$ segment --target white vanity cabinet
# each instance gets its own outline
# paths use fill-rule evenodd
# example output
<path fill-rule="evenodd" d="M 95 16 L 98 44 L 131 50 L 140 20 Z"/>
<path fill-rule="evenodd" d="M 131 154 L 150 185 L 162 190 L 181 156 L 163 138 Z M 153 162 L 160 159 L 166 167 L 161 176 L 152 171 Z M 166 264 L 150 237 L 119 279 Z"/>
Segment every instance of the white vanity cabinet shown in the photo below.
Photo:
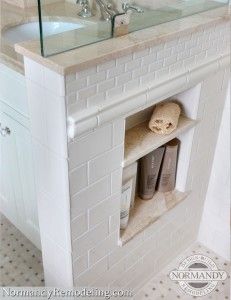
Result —
<path fill-rule="evenodd" d="M 1 212 L 28 238 L 40 249 L 40 239 L 37 208 L 34 176 L 32 156 L 32 147 L 30 129 L 25 102 L 27 98 L 25 86 L 25 78 L 11 70 L 4 67 L 0 69 L 0 155 L 0 208 Z M 21 106 L 19 101 L 22 97 L 24 100 Z M 14 89 L 10 89 L 10 84 L 9 79 Z M 21 82 L 17 81 L 21 78 Z M 13 104 L 17 102 L 17 106 Z"/>

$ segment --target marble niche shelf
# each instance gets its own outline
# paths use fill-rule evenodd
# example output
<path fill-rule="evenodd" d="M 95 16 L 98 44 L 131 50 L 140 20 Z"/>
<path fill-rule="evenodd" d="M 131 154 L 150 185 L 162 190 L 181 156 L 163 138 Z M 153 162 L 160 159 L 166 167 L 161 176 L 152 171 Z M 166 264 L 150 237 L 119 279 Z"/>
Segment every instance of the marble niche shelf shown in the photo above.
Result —
<path fill-rule="evenodd" d="M 186 198 L 191 192 L 181 192 L 177 190 L 171 191 L 173 192 L 163 193 L 157 192 L 151 200 L 143 200 L 137 196 L 135 200 L 135 207 L 131 210 L 130 215 L 128 227 L 123 231 L 121 231 L 120 240 L 120 246 L 122 246 L 129 242 L 132 238 L 144 230 L 150 225 L 157 221 L 161 216 L 167 212 L 172 209 Z"/>
<path fill-rule="evenodd" d="M 163 136 L 153 133 L 148 127 L 148 123 L 146 122 L 141 123 L 130 129 L 126 131 L 125 142 L 125 147 L 124 164 L 123 162 L 124 167 L 128 166 L 159 147 L 170 141 L 186 131 L 196 126 L 198 121 L 188 118 L 184 116 L 180 116 L 178 127 L 174 132 L 169 135 Z"/>

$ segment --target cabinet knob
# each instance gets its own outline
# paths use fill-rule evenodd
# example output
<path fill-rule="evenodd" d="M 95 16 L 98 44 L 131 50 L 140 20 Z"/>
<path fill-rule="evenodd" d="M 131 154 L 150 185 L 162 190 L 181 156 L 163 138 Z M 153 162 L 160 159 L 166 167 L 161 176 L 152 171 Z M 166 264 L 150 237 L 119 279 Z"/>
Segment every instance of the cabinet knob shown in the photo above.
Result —
<path fill-rule="evenodd" d="M 11 134 L 11 130 L 7 127 L 3 128 L 2 127 L 0 122 L 0 133 L 3 137 L 7 137 L 6 136 Z"/>

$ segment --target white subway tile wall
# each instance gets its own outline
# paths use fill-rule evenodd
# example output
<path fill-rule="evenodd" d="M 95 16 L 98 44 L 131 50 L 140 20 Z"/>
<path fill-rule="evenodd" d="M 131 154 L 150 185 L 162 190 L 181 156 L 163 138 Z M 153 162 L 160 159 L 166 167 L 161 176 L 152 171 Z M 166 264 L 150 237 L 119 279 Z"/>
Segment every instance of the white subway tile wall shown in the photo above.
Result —
<path fill-rule="evenodd" d="M 74 168 L 82 164 L 84 171 L 82 175 L 86 176 L 86 165 L 88 165 L 88 186 L 84 186 L 82 190 L 72 198 L 71 215 L 75 218 L 72 222 L 73 264 L 74 281 L 76 286 L 109 286 L 128 287 L 136 290 L 152 275 L 156 273 L 196 239 L 209 175 L 209 170 L 213 157 L 213 151 L 208 151 L 215 147 L 218 125 L 214 123 L 217 117 L 220 121 L 220 116 L 223 106 L 223 95 L 226 89 L 227 72 L 222 71 L 207 79 L 214 89 L 206 85 L 207 81 L 202 82 L 201 95 L 196 97 L 199 102 L 198 113 L 193 107 L 198 104 L 192 105 L 194 117 L 202 119 L 195 132 L 186 188 L 186 190 L 192 190 L 192 194 L 182 203 L 123 247 L 118 246 L 119 242 L 119 230 L 120 196 L 122 185 L 122 170 L 125 124 L 124 118 L 113 121 L 112 117 L 108 116 L 109 124 L 99 128 L 83 137 L 69 142 L 70 175 Z M 136 91 L 137 87 L 145 86 L 151 80 L 158 80 L 178 72 L 182 72 L 228 52 L 228 39 L 229 31 L 227 24 L 218 26 L 171 42 L 122 57 L 82 72 L 66 77 L 66 94 L 72 97 L 72 103 L 67 105 L 69 113 L 73 113 L 81 100 L 81 109 L 86 109 L 93 105 L 100 106 L 102 102 L 121 96 L 127 92 Z M 213 104 L 210 110 L 215 114 L 212 135 L 207 135 L 211 127 L 207 114 L 203 113 L 205 100 L 209 105 Z M 87 85 L 83 88 L 75 89 L 74 95 L 69 87 L 80 79 L 86 79 Z M 85 231 L 80 237 L 76 238 L 76 225 Z M 73 188 L 74 181 L 71 182 L 71 189 L 78 189 L 78 180 Z M 224 79 L 225 87 L 217 77 Z M 211 47 L 216 50 L 212 53 L 208 51 Z M 206 101 L 204 96 L 208 91 L 209 95 Z M 88 228 L 86 228 L 86 216 L 88 216 Z M 221 104 L 217 102 L 218 97 L 222 99 Z M 206 160 L 199 159 L 206 154 Z M 79 224 L 73 222 L 80 218 Z M 142 100 L 138 96 L 136 101 Z M 197 151 L 200 144 L 200 153 Z"/>
<path fill-rule="evenodd" d="M 47 207 L 48 211 L 57 210 L 50 230 L 43 237 L 45 261 L 45 277 L 48 284 L 59 286 L 63 285 L 70 286 L 73 278 L 74 286 L 111 286 L 128 287 L 137 290 L 145 281 L 156 273 L 172 259 L 196 239 L 209 177 L 210 170 L 223 107 L 228 79 L 228 70 L 223 70 L 203 80 L 199 100 L 199 107 L 196 115 L 201 121 L 194 133 L 186 190 L 192 190 L 191 195 L 183 202 L 124 246 L 119 247 L 120 196 L 121 192 L 124 149 L 125 119 L 121 117 L 114 120 L 113 115 L 114 111 L 122 113 L 120 105 L 115 101 L 129 93 L 133 94 L 125 109 L 132 111 L 140 105 L 151 104 L 152 92 L 148 93 L 148 97 L 137 92 L 145 88 L 150 82 L 168 79 L 178 73 L 184 73 L 194 67 L 216 59 L 229 52 L 229 23 L 224 23 L 160 45 L 119 58 L 80 72 L 63 77 L 50 71 L 28 59 L 25 60 L 28 87 L 36 169 L 37 187 L 42 196 L 41 207 Z M 67 140 L 66 129 L 67 118 L 74 113 L 84 116 L 86 109 L 91 109 L 95 116 L 94 123 L 97 128 L 85 133 L 82 122 L 78 128 L 84 135 L 69 141 Z M 112 100 L 115 105 L 107 114 L 100 114 L 101 103 Z M 49 225 L 49 215 L 41 214 L 42 229 Z M 54 245 L 58 245 L 60 250 L 57 256 L 53 257 Z M 63 229 L 58 226 L 59 213 L 64 225 Z M 60 229 L 60 237 L 55 236 L 54 228 Z M 40 94 L 42 88 L 50 97 Z M 43 119 L 35 116 L 39 112 Z M 67 247 L 62 243 L 67 239 Z M 55 110 L 55 123 L 52 122 Z M 61 131 L 62 138 L 56 134 Z M 61 282 L 65 274 L 66 280 Z M 31 67 L 36 72 L 30 72 Z M 48 106 L 45 101 L 51 101 Z"/>

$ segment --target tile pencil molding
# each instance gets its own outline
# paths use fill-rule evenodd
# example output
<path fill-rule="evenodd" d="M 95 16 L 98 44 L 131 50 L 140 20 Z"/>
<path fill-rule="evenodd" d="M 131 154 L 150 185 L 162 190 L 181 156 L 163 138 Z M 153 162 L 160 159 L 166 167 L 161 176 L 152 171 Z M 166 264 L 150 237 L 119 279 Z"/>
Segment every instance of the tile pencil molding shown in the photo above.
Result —
<path fill-rule="evenodd" d="M 182 73 L 177 76 L 176 75 L 160 82 L 154 82 L 143 89 L 137 90 L 133 95 L 118 97 L 117 100 L 110 103 L 106 101 L 99 106 L 89 108 L 69 116 L 68 119 L 68 135 L 71 140 L 95 128 L 103 125 L 107 122 L 114 120 L 120 117 L 126 117 L 134 113 L 138 109 L 142 110 L 176 93 L 186 90 L 200 82 L 210 74 L 221 70 L 230 65 L 230 55 L 228 54 L 220 57 L 203 65 L 198 66 L 192 69 Z"/>
<path fill-rule="evenodd" d="M 56 73 L 42 64 L 25 57 L 25 72 L 29 102 L 35 162 L 37 191 L 39 192 L 39 212 L 45 277 L 46 285 L 52 286 L 79 287 L 86 286 L 130 288 L 136 292 L 148 278 L 158 272 L 174 257 L 196 240 L 208 184 L 229 78 L 229 22 L 225 21 L 211 24 L 205 28 L 191 31 L 190 36 L 181 35 L 170 41 L 161 41 L 153 48 L 148 45 L 138 48 L 132 53 L 117 57 L 94 65 L 77 72 L 75 66 L 72 73 L 67 75 Z M 181 142 L 176 190 L 185 195 L 174 205 L 170 200 L 172 208 L 160 217 L 153 214 L 151 218 L 157 222 L 144 223 L 148 226 L 142 230 L 135 226 L 136 236 L 132 233 L 127 236 L 123 246 L 119 246 L 120 236 L 120 199 L 121 195 L 124 158 L 126 118 L 174 95 L 183 104 L 188 118 L 196 123 L 187 130 L 179 130 L 176 136 Z M 54 216 L 51 225 L 50 215 Z"/>

